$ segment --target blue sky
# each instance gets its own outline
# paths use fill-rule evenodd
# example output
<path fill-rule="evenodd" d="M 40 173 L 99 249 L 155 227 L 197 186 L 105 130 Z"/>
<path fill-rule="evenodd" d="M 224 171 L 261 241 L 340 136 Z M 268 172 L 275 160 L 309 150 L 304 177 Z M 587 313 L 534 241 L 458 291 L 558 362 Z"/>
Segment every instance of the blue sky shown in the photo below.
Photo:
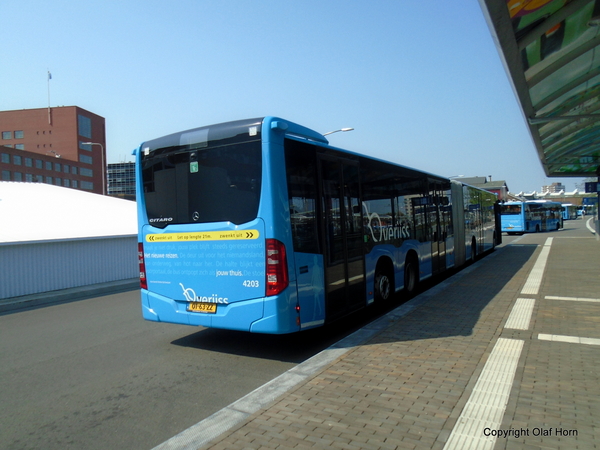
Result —
<path fill-rule="evenodd" d="M 578 178 L 546 178 L 477 0 L 359 0 L 172 0 L 88 0 L 3 0 L 0 4 L 2 55 L 3 64 L 0 73 L 0 110 L 47 107 L 48 101 L 47 71 L 51 71 L 50 106 L 79 106 L 106 118 L 108 162 L 131 160 L 130 152 L 143 141 L 190 128 L 232 120 L 269 115 L 282 117 L 324 133 L 346 126 L 356 130 L 329 136 L 332 145 L 446 176 L 486 176 L 506 180 L 511 192 L 540 190 L 542 185 L 561 180 L 572 191 Z"/>

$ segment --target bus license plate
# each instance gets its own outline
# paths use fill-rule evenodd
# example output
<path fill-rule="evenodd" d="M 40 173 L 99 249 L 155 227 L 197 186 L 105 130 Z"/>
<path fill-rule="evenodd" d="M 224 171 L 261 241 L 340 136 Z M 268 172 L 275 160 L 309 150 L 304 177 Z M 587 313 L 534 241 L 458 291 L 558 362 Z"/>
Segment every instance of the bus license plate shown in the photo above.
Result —
<path fill-rule="evenodd" d="M 214 314 L 216 313 L 217 305 L 216 303 L 207 303 L 195 302 L 192 302 L 188 303 L 188 311 L 193 312 L 206 313 L 210 314 Z"/>

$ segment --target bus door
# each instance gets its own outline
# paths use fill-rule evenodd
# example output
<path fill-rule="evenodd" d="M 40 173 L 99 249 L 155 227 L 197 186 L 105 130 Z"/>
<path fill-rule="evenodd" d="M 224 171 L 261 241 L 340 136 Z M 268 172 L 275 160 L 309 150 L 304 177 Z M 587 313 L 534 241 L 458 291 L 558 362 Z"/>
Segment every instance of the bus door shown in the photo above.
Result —
<path fill-rule="evenodd" d="M 319 171 L 321 183 L 321 202 L 322 230 L 325 268 L 326 320 L 331 320 L 365 304 L 365 282 L 363 248 L 363 227 L 359 191 L 359 173 L 357 163 L 349 160 L 336 159 L 321 155 L 319 159 Z"/>
<path fill-rule="evenodd" d="M 448 265 L 449 252 L 453 252 L 454 249 L 452 215 L 449 196 L 444 195 L 439 196 L 440 201 L 438 207 L 440 222 L 440 233 L 438 237 L 440 259 L 438 267 L 440 271 L 446 270 Z"/>
<path fill-rule="evenodd" d="M 428 213 L 428 223 L 430 231 L 432 270 L 432 275 L 444 271 L 446 268 L 446 242 L 448 223 L 449 218 L 443 200 L 446 199 L 438 189 L 430 191 L 430 202 L 427 207 Z"/>
<path fill-rule="evenodd" d="M 552 216 L 552 212 L 550 208 L 544 205 L 540 208 L 541 230 L 542 231 L 548 231 L 549 227 L 549 223 Z"/>

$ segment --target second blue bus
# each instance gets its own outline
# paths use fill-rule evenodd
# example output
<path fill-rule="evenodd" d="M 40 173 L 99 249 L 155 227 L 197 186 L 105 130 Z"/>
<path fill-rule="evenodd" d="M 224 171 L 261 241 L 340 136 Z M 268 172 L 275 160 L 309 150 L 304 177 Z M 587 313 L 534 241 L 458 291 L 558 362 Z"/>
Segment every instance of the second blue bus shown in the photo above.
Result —
<path fill-rule="evenodd" d="M 503 203 L 500 208 L 501 210 L 501 229 L 508 234 L 516 234 L 533 233 L 545 231 L 559 230 L 563 225 L 563 209 L 561 203 L 542 200 L 538 201 L 514 201 Z"/>
<path fill-rule="evenodd" d="M 577 219 L 578 216 L 577 212 L 578 206 L 573 204 L 568 203 L 570 204 L 562 204 L 562 215 L 563 221 L 566 220 L 573 220 Z"/>

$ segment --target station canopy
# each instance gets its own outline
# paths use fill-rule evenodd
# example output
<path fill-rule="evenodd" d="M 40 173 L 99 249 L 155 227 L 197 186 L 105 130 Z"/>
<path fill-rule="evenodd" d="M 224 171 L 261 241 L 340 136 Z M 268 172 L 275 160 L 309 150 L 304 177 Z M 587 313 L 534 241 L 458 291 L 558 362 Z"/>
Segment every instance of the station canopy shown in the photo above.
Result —
<path fill-rule="evenodd" d="M 575 176 L 580 177 L 597 176 L 600 164 L 600 0 L 480 0 L 483 11 L 520 104 L 546 175 L 553 177 Z"/>

